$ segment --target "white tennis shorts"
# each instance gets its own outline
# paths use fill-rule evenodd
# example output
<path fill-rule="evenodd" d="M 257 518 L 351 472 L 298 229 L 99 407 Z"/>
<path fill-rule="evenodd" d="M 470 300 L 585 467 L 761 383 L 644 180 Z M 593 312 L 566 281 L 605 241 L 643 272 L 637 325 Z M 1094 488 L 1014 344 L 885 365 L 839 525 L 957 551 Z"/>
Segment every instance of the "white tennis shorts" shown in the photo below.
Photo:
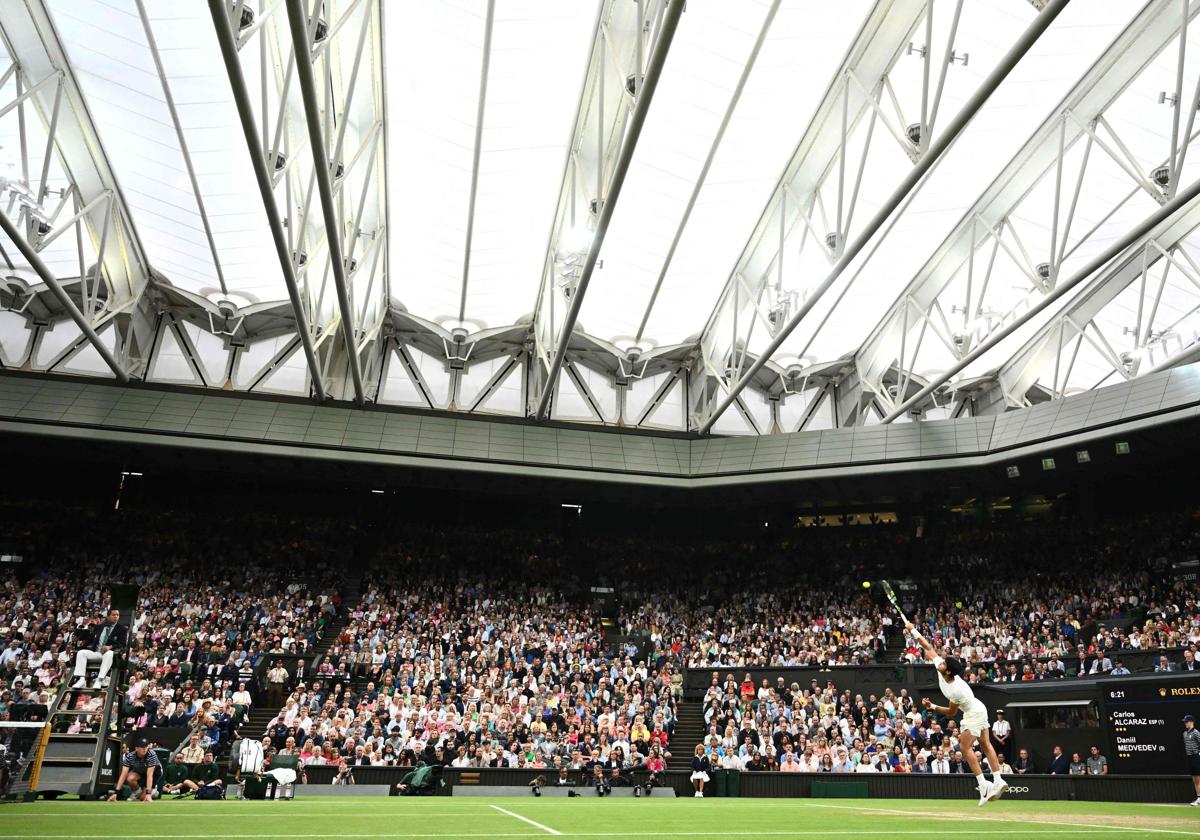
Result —
<path fill-rule="evenodd" d="M 989 723 L 987 709 L 983 702 L 975 697 L 970 704 L 962 709 L 963 715 L 960 729 L 970 733 L 979 738 L 983 730 L 989 728 Z"/>
<path fill-rule="evenodd" d="M 708 774 L 702 771 L 695 771 L 690 775 L 690 780 L 693 781 L 700 780 L 706 783 L 710 781 Z"/>

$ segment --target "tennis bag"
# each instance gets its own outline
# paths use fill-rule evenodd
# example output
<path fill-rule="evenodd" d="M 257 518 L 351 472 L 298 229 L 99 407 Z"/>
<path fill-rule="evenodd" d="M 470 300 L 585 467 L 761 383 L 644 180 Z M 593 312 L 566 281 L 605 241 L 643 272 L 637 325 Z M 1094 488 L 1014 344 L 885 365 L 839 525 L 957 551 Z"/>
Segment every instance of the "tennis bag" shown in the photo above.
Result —
<path fill-rule="evenodd" d="M 223 800 L 225 797 L 223 786 L 219 785 L 205 785 L 198 789 L 194 797 L 198 800 Z"/>
<path fill-rule="evenodd" d="M 254 776 L 243 777 L 241 797 L 246 800 L 265 800 L 268 784 L 265 778 Z"/>

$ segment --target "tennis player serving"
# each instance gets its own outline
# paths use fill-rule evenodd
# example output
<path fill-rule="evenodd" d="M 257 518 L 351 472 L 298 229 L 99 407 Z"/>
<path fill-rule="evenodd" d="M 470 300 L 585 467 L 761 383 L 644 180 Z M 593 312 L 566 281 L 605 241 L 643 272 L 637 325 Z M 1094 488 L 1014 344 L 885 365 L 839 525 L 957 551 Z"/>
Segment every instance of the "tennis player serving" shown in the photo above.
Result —
<path fill-rule="evenodd" d="M 955 716 L 961 709 L 963 713 L 959 739 L 962 752 L 978 782 L 980 795 L 979 806 L 985 805 L 989 800 L 1000 798 L 1008 786 L 999 773 L 1000 763 L 990 740 L 988 714 L 985 705 L 975 697 L 968 683 L 962 678 L 965 668 L 963 661 L 954 657 L 942 658 L 911 622 L 905 619 L 905 628 L 922 647 L 925 657 L 936 669 L 941 692 L 950 702 L 946 707 L 935 705 L 927 698 L 922 699 L 923 706 L 949 718 Z M 972 747 L 978 740 L 994 776 L 989 783 L 983 774 L 978 756 Z"/>

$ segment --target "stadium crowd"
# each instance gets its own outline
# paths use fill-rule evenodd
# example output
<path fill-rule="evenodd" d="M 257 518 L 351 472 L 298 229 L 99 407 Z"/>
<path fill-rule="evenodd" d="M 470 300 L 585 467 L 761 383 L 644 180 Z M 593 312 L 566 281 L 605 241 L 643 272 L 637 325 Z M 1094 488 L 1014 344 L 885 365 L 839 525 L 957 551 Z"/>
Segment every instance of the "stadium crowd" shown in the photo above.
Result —
<path fill-rule="evenodd" d="M 815 665 L 827 668 L 910 657 L 903 636 L 864 579 L 913 577 L 921 580 L 910 613 L 936 645 L 969 661 L 972 681 L 1120 673 L 1121 650 L 1164 650 L 1165 668 L 1193 667 L 1200 626 L 1196 583 L 1172 580 L 1165 562 L 1197 553 L 1198 521 L 1187 515 L 1165 515 L 1086 528 L 1032 525 L 1001 529 L 955 527 L 919 537 L 896 528 L 817 529 L 733 542 L 576 537 L 568 542 L 543 533 L 463 527 L 448 531 L 431 524 L 385 524 L 370 538 L 370 568 L 339 632 L 315 672 L 296 682 L 281 674 L 263 744 L 266 754 L 297 754 L 303 764 L 411 765 L 421 760 L 463 767 L 665 766 L 685 669 Z M 201 513 L 78 514 L 72 530 L 31 507 L 4 511 L 0 540 L 31 547 L 37 570 L 26 581 L 9 572 L 0 583 L 0 707 L 47 698 L 69 671 L 81 625 L 105 608 L 105 583 L 124 578 L 142 585 L 130 639 L 125 702 L 129 725 L 204 725 L 202 748 L 231 738 L 234 707 L 250 703 L 249 677 L 263 655 L 310 651 L 345 594 L 340 563 L 330 562 L 348 527 L 340 520 L 243 512 L 215 522 Z M 784 769 L 879 766 L 918 771 L 958 760 L 954 725 L 923 717 L 907 695 L 851 696 L 827 681 L 824 686 L 713 684 L 705 695 L 706 746 L 719 762 Z M 614 651 L 587 586 L 612 583 L 621 600 L 615 628 L 626 642 Z"/>
<path fill-rule="evenodd" d="M 0 527 L 0 538 L 29 552 L 37 567 L 23 579 L 14 571 L 0 579 L 0 715 L 19 704 L 50 705 L 61 687 L 74 678 L 75 651 L 90 644 L 93 624 L 108 607 L 107 585 L 116 580 L 141 586 L 127 645 L 122 707 L 128 726 L 205 726 L 205 747 L 231 740 L 238 707 L 252 704 L 251 676 L 261 656 L 310 651 L 341 602 L 337 574 L 323 562 L 326 545 L 321 522 L 310 531 L 294 522 L 258 514 L 227 517 L 221 530 L 205 517 L 174 513 L 169 519 L 128 512 L 119 519 L 77 512 L 76 528 L 64 529 L 60 523 L 9 508 Z M 87 732 L 99 718 L 79 718 L 74 725 Z M 288 563 L 262 563 L 262 559 L 287 555 Z M 97 697 L 81 697 L 78 702 L 99 706 Z"/>
<path fill-rule="evenodd" d="M 411 765 L 420 760 L 460 767 L 580 768 L 600 757 L 629 766 L 662 763 L 675 718 L 676 686 L 672 686 L 673 667 L 668 664 L 651 672 L 646 663 L 611 657 L 604 647 L 600 618 L 591 608 L 571 603 L 559 588 L 519 582 L 519 578 L 458 580 L 458 572 L 440 572 L 411 557 L 391 560 L 389 572 L 366 581 L 360 601 L 320 667 L 315 684 L 299 686 L 267 729 L 266 751 L 300 755 L 304 765 L 349 762 L 353 765 Z"/>

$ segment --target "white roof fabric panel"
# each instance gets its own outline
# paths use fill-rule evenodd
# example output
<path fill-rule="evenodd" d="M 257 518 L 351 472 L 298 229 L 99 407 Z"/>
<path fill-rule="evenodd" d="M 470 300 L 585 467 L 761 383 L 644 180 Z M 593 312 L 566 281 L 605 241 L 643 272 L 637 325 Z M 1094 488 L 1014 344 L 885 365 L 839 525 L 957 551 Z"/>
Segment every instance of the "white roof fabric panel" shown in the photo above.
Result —
<path fill-rule="evenodd" d="M 391 239 L 392 293 L 408 309 L 443 324 L 458 324 L 460 315 L 475 328 L 507 325 L 533 310 L 589 50 L 595 16 L 593 3 L 546 0 L 502 0 L 496 4 L 490 47 L 470 263 L 463 281 L 474 146 L 487 11 L 487 0 L 454 0 L 435 4 L 406 3 L 387 6 L 387 102 L 392 124 L 389 134 L 389 192 L 394 229 Z"/>
<path fill-rule="evenodd" d="M 49 0 L 49 5 L 152 267 L 180 288 L 205 296 L 220 297 L 222 291 L 200 211 L 187 172 L 185 159 L 154 62 L 148 35 L 133 0 L 102 0 L 92 3 Z M 146 3 L 150 30 L 159 51 L 204 200 L 228 290 L 253 302 L 283 299 L 285 292 L 257 190 L 210 17 L 204 4 Z"/>
<path fill-rule="evenodd" d="M 776 15 L 710 168 L 647 324 L 643 346 L 676 344 L 698 332 L 703 326 L 766 201 L 870 4 L 861 0 L 829 2 L 810 0 L 798 4 L 784 3 Z M 627 201 L 637 209 L 619 215 L 604 246 L 605 269 L 589 291 L 584 318 L 589 327 L 604 339 L 634 334 L 647 307 L 671 241 L 769 7 L 767 2 L 690 3 L 667 63 L 659 95 L 665 100 L 660 110 L 656 99 L 627 186 L 642 192 L 638 201 L 630 191 Z"/>
<path fill-rule="evenodd" d="M 445 0 L 435 3 L 401 3 L 387 5 L 383 13 L 387 56 L 385 81 L 386 109 L 390 122 L 387 144 L 389 173 L 388 198 L 392 228 L 389 240 L 391 297 L 409 310 L 433 321 L 456 320 L 459 309 L 476 116 L 486 12 L 484 0 Z"/>
<path fill-rule="evenodd" d="M 475 325 L 490 327 L 512 324 L 532 311 L 541 278 L 556 201 L 561 183 L 577 105 L 587 65 L 595 18 L 595 0 L 498 0 L 492 39 L 469 272 L 467 278 L 465 318 Z"/>
<path fill-rule="evenodd" d="M 770 4 L 743 0 L 724 2 L 704 0 L 690 3 L 679 24 L 623 188 L 619 206 L 599 254 L 604 266 L 595 273 L 579 317 L 591 333 L 607 340 L 633 337 L 693 188 Z M 687 335 L 700 329 L 697 319 L 678 313 Z M 704 306 L 711 306 L 711 298 L 698 290 L 694 298 Z M 654 343 L 670 343 L 668 336 L 651 333 L 649 337 Z"/>

